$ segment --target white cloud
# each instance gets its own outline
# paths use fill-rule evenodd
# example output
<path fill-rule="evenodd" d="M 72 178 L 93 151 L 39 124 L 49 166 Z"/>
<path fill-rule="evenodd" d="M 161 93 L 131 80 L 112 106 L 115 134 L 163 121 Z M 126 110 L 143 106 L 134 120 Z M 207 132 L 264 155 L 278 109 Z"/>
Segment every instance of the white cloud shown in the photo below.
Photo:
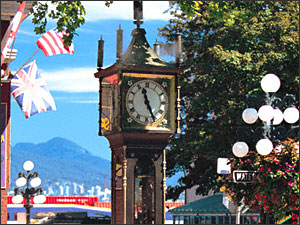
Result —
<path fill-rule="evenodd" d="M 68 102 L 72 103 L 85 104 L 95 104 L 99 103 L 99 100 L 72 100 Z"/>
<path fill-rule="evenodd" d="M 86 10 L 86 21 L 94 21 L 112 19 L 116 19 L 133 20 L 133 1 L 114 1 L 110 7 L 105 6 L 105 1 L 81 1 Z M 143 20 L 167 20 L 171 18 L 170 13 L 162 13 L 169 8 L 169 1 L 143 1 Z"/>
<path fill-rule="evenodd" d="M 67 68 L 63 70 L 56 71 L 52 71 L 40 70 L 41 76 L 45 78 L 49 91 L 57 91 L 77 93 L 82 92 L 99 92 L 99 86 L 98 79 L 94 78 L 94 73 L 96 72 L 95 68 L 84 67 L 86 68 Z"/>

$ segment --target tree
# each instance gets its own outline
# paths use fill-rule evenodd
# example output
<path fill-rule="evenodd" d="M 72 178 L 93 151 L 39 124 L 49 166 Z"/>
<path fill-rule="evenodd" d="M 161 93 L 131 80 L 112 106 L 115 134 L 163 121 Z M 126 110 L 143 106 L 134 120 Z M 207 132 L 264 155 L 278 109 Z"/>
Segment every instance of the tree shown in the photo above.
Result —
<path fill-rule="evenodd" d="M 167 25 L 161 29 L 160 34 L 170 41 L 174 41 L 177 31 L 182 35 L 184 59 L 182 65 L 186 71 L 181 75 L 182 115 L 182 134 L 172 137 L 170 148 L 167 152 L 167 175 L 171 176 L 178 171 L 186 171 L 187 175 L 181 178 L 177 186 L 168 188 L 167 198 L 177 199 L 180 193 L 187 188 L 197 186 L 197 193 L 206 195 L 209 190 L 219 191 L 218 188 L 216 162 L 219 157 L 232 157 L 232 145 L 240 139 L 235 135 L 237 127 L 243 123 L 241 117 L 243 109 L 247 108 L 247 100 L 249 96 L 255 94 L 259 99 L 264 99 L 264 94 L 260 87 L 260 80 L 266 73 L 275 73 L 280 77 L 281 87 L 277 96 L 282 98 L 286 93 L 296 94 L 299 86 L 299 2 L 249 1 L 216 2 L 210 1 L 200 1 L 197 7 L 196 2 L 176 1 L 169 12 L 176 17 Z M 193 4 L 195 15 L 186 12 L 187 5 L 181 8 L 183 4 Z M 253 150 L 257 140 L 253 140 L 249 148 Z M 252 126 L 260 126 L 256 124 Z"/>
<path fill-rule="evenodd" d="M 34 1 L 30 10 L 30 12 L 33 16 L 32 21 L 36 26 L 34 30 L 36 34 L 40 34 L 44 33 L 47 23 L 47 17 L 57 20 L 57 28 L 60 32 L 65 29 L 68 34 L 63 37 L 65 46 L 69 46 L 71 43 L 75 33 L 77 36 L 76 29 L 85 23 L 84 16 L 86 12 L 80 1 L 51 1 L 52 5 L 56 6 L 55 9 L 51 9 L 49 13 L 49 2 L 38 1 Z"/>

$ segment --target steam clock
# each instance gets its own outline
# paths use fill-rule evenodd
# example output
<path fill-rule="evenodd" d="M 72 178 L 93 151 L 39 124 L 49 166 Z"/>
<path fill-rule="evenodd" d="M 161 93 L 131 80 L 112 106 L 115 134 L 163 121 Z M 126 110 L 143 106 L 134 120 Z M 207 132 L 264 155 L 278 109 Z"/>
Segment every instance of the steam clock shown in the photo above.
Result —
<path fill-rule="evenodd" d="M 179 113 L 179 86 L 177 79 L 181 70 L 177 65 L 168 63 L 162 59 L 158 55 L 150 46 L 145 37 L 146 31 L 139 27 L 142 23 L 142 1 L 134 1 L 134 22 L 138 27 L 132 31 L 132 39 L 126 51 L 122 55 L 122 31 L 120 27 L 117 33 L 117 60 L 113 65 L 101 70 L 103 55 L 103 39 L 99 40 L 98 57 L 98 71 L 94 74 L 99 80 L 100 92 L 99 101 L 99 135 L 104 136 L 109 140 L 112 156 L 111 162 L 112 224 L 135 224 L 139 223 L 148 224 L 163 224 L 165 213 L 164 209 L 166 182 L 165 172 L 166 168 L 165 149 L 168 143 L 168 138 L 176 132 L 176 119 Z"/>

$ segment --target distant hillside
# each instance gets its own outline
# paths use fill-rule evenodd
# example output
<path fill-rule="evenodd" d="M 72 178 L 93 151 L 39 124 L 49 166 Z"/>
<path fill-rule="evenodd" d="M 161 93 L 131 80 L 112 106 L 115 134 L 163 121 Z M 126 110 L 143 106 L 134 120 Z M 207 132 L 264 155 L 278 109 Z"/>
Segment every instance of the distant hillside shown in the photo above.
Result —
<path fill-rule="evenodd" d="M 62 138 L 57 137 L 50 140 L 48 142 L 36 144 L 30 143 L 18 143 L 11 148 L 11 187 L 10 191 L 12 192 L 15 187 L 15 181 L 18 176 L 18 172 L 23 171 L 23 163 L 27 160 L 33 161 L 35 165 L 33 171 L 37 171 L 42 181 L 41 187 L 45 190 L 47 195 L 99 195 L 100 191 L 103 194 L 105 183 L 104 177 L 107 173 L 107 188 L 110 189 L 110 185 L 111 165 L 110 161 L 104 159 L 93 155 L 83 148 L 72 141 Z M 167 185 L 176 185 L 179 174 L 177 174 L 171 178 L 167 178 Z"/>
<path fill-rule="evenodd" d="M 15 182 L 18 172 L 23 171 L 23 164 L 26 160 L 30 160 L 34 162 L 35 166 L 33 170 L 38 172 L 40 177 L 42 180 L 42 187 L 56 184 L 73 186 L 70 183 L 84 184 L 86 189 L 94 186 L 98 185 L 104 188 L 104 174 L 108 174 L 107 179 L 107 187 L 110 187 L 110 161 L 104 159 L 91 154 L 85 149 L 73 142 L 69 140 L 61 138 L 53 138 L 47 142 L 38 144 L 26 143 L 18 143 L 11 148 L 11 187 L 15 186 Z"/>

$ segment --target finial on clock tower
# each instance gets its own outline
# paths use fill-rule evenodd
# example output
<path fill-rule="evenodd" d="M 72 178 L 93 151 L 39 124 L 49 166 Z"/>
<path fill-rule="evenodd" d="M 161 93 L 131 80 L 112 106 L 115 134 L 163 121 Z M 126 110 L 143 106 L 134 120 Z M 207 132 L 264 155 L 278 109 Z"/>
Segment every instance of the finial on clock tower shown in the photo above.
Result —
<path fill-rule="evenodd" d="M 143 24 L 143 20 L 142 22 L 143 16 L 143 4 L 141 0 L 137 1 L 133 1 L 134 5 L 134 19 L 137 21 L 133 21 L 135 22 L 133 23 L 137 25 L 137 28 L 140 28 L 140 25 Z"/>

